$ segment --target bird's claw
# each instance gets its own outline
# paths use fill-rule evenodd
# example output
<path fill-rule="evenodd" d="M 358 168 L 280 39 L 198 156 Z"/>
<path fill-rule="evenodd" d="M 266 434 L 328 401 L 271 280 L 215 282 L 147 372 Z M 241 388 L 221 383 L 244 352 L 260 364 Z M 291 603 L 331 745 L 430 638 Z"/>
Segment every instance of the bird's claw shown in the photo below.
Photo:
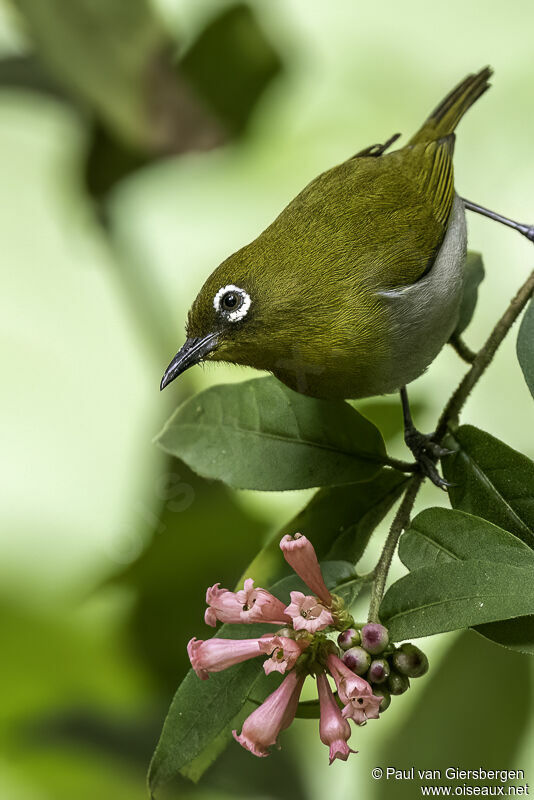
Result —
<path fill-rule="evenodd" d="M 450 487 L 454 485 L 444 479 L 440 474 L 436 466 L 436 462 L 440 459 L 448 455 L 452 454 L 452 451 L 443 447 L 433 440 L 433 434 L 423 434 L 415 429 L 406 431 L 405 436 L 405 440 L 406 444 L 412 452 L 421 472 L 432 481 L 433 484 L 445 491 Z"/>

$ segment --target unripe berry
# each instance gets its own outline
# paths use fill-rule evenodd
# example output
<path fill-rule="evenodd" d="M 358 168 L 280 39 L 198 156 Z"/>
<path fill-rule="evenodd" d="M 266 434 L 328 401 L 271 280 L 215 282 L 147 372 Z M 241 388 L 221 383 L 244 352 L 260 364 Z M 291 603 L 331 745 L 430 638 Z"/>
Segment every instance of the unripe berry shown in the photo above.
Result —
<path fill-rule="evenodd" d="M 389 637 L 387 629 L 379 623 L 368 623 L 361 628 L 361 641 L 362 645 L 367 651 L 373 655 L 381 654 L 389 644 Z"/>
<path fill-rule="evenodd" d="M 388 663 L 385 659 L 376 659 L 371 662 L 367 677 L 370 682 L 376 684 L 384 683 L 390 675 L 390 667 Z"/>
<path fill-rule="evenodd" d="M 345 652 L 342 659 L 346 666 L 356 674 L 362 676 L 367 672 L 371 664 L 371 657 L 368 652 L 361 647 L 357 646 L 351 648 Z"/>
<path fill-rule="evenodd" d="M 382 698 L 379 708 L 380 713 L 384 712 L 389 706 L 391 702 L 391 696 L 389 690 L 382 686 L 373 687 L 373 695 L 377 696 Z"/>
<path fill-rule="evenodd" d="M 395 651 L 391 659 L 394 669 L 398 672 L 409 677 L 419 677 L 425 674 L 428 669 L 428 660 L 425 654 L 417 647 L 409 642 L 401 645 L 399 649 Z"/>
<path fill-rule="evenodd" d="M 410 682 L 408 677 L 392 670 L 387 681 L 387 687 L 391 695 L 402 695 L 410 686 Z"/>
<path fill-rule="evenodd" d="M 340 648 L 345 651 L 353 647 L 360 645 L 361 641 L 360 631 L 350 628 L 339 634 L 337 641 Z"/>

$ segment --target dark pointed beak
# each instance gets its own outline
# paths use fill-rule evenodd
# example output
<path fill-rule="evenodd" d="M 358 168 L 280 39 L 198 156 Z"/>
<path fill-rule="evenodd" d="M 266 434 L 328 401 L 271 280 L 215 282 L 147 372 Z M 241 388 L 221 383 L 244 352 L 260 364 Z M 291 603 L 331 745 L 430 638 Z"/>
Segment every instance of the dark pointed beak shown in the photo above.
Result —
<path fill-rule="evenodd" d="M 172 360 L 166 370 L 161 381 L 160 390 L 162 390 L 168 385 L 177 377 L 189 368 L 202 361 L 205 356 L 216 348 L 218 341 L 218 333 L 211 333 L 203 337 L 198 337 L 188 338 L 182 347 Z"/>

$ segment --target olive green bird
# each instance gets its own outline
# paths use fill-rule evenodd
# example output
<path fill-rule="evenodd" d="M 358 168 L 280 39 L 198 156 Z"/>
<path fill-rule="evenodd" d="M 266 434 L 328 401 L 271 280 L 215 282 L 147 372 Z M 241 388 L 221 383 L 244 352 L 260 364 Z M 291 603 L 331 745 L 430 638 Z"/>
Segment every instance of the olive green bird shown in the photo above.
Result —
<path fill-rule="evenodd" d="M 398 138 L 397 134 L 384 145 L 373 145 L 317 177 L 294 198 L 266 230 L 219 265 L 203 285 L 190 310 L 187 323 L 187 341 L 168 366 L 161 383 L 162 389 L 192 365 L 205 361 L 224 361 L 269 371 L 293 390 L 318 398 L 361 398 L 402 390 L 408 434 L 414 432 L 403 387 L 421 375 L 450 338 L 456 326 L 463 289 L 463 271 L 466 254 L 466 203 L 455 193 L 453 166 L 455 129 L 466 111 L 489 88 L 490 68 L 486 68 L 462 81 L 435 109 L 417 133 L 400 150 L 384 152 Z M 420 460 L 427 449 L 427 463 L 444 452 L 412 437 L 406 439 Z M 446 485 L 429 462 L 423 466 L 437 484 Z"/>

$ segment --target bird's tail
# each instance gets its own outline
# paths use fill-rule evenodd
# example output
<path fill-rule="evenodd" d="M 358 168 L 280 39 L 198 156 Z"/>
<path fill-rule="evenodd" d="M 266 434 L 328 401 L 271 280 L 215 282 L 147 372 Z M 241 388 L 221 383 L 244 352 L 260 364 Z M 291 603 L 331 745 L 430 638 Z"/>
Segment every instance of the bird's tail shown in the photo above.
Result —
<path fill-rule="evenodd" d="M 466 112 L 473 104 L 490 86 L 488 82 L 493 72 L 490 67 L 486 67 L 479 72 L 468 76 L 458 85 L 454 88 L 434 110 L 417 133 L 412 138 L 409 143 L 410 145 L 422 142 L 431 141 L 452 134 L 460 120 Z"/>

